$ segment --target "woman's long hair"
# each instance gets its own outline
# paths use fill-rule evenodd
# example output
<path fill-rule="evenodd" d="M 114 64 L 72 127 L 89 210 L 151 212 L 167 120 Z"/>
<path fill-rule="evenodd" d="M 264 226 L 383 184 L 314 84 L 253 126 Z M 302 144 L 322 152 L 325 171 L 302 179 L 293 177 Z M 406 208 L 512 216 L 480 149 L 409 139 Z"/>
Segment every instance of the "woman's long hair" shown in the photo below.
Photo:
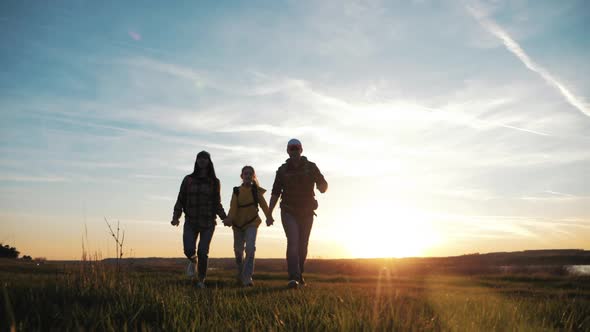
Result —
<path fill-rule="evenodd" d="M 209 163 L 208 162 L 207 172 L 206 176 L 210 178 L 211 179 L 215 180 L 217 179 L 215 171 L 213 162 L 212 162 L 210 154 L 206 151 L 202 151 L 197 154 L 194 165 L 194 170 L 192 174 L 191 175 L 195 176 L 199 176 L 201 171 L 198 165 L 197 160 L 197 159 L 201 157 L 202 158 L 204 157 L 208 159 Z"/>
<path fill-rule="evenodd" d="M 259 187 L 259 183 L 257 178 L 255 170 L 252 166 L 247 165 L 243 167 L 241 171 L 241 176 L 247 168 L 251 170 L 253 175 L 252 180 L 255 186 L 258 187 Z"/>

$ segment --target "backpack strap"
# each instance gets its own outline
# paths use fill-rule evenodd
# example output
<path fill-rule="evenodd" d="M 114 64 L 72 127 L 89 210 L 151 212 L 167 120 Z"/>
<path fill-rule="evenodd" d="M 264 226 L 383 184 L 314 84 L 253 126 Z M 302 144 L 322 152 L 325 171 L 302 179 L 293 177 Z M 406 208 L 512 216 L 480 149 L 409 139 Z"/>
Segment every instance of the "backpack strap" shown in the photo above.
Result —
<path fill-rule="evenodd" d="M 252 191 L 253 198 L 254 202 L 258 208 L 259 203 L 258 194 L 258 187 L 254 182 L 251 187 Z"/>
<path fill-rule="evenodd" d="M 243 230 L 248 226 L 259 218 L 258 214 L 259 210 L 258 190 L 258 186 L 254 183 L 251 187 L 253 197 L 254 201 L 251 203 L 243 205 L 238 204 L 238 208 L 242 208 L 247 207 L 254 205 L 256 206 L 256 212 L 255 216 L 251 219 L 249 220 L 241 226 L 233 225 L 233 227 L 235 227 L 240 230 Z M 235 187 L 234 186 L 233 191 L 236 196 L 237 199 L 239 196 L 240 187 Z"/>
<path fill-rule="evenodd" d="M 258 212 L 259 201 L 258 200 L 258 188 L 254 183 L 251 187 L 253 197 L 254 201 L 251 203 L 240 205 L 238 202 L 238 208 L 242 208 L 247 207 L 254 205 L 256 206 Z M 239 197 L 240 187 L 233 187 L 233 192 L 236 196 L 237 199 Z"/>
<path fill-rule="evenodd" d="M 245 223 L 241 226 L 234 225 L 232 226 L 240 230 L 243 230 L 248 226 L 259 218 L 259 216 L 257 215 Z"/>

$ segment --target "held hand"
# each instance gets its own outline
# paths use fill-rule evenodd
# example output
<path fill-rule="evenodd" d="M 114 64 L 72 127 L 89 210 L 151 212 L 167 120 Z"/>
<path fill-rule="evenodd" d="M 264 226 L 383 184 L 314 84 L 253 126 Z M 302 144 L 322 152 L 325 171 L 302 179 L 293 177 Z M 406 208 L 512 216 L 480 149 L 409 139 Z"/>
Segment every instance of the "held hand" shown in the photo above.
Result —
<path fill-rule="evenodd" d="M 176 226 L 178 226 L 180 222 L 179 219 L 174 219 L 171 221 L 171 225 Z"/>
<path fill-rule="evenodd" d="M 223 219 L 223 221 L 222 221 L 224 225 L 225 226 L 230 227 L 232 226 L 232 222 L 231 218 L 227 217 L 228 218 Z"/>
<path fill-rule="evenodd" d="M 271 216 L 271 218 L 267 218 L 266 221 L 267 226 L 270 227 L 272 224 L 273 226 L 274 220 Z"/>

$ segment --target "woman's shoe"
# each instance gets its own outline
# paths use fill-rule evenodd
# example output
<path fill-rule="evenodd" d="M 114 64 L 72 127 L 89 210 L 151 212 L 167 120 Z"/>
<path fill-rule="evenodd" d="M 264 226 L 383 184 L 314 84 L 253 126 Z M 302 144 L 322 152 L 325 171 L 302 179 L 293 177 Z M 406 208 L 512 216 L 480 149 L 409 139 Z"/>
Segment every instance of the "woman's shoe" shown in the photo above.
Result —
<path fill-rule="evenodd" d="M 188 277 L 193 278 L 195 275 L 195 263 L 191 261 L 188 262 L 186 273 Z"/>

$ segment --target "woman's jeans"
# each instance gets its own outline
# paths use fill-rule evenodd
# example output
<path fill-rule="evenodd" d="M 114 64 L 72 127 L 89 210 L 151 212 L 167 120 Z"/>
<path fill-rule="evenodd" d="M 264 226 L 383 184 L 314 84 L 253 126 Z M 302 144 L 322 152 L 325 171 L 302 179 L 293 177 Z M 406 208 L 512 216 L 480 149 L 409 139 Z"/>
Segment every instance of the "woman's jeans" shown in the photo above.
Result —
<path fill-rule="evenodd" d="M 252 283 L 252 277 L 254 269 L 254 265 L 256 246 L 256 239 L 258 227 L 248 227 L 242 230 L 233 228 L 234 240 L 234 246 L 235 258 L 238 269 L 238 279 L 245 285 Z M 244 257 L 244 248 L 245 250 L 245 260 Z"/>
<path fill-rule="evenodd" d="M 298 217 L 294 216 L 284 211 L 281 211 L 281 217 L 284 230 L 287 237 L 287 252 L 286 252 L 288 268 L 289 280 L 295 280 L 300 281 L 302 273 L 304 272 L 304 265 L 307 255 L 307 250 L 311 231 L 313 223 L 313 215 Z"/>
<path fill-rule="evenodd" d="M 198 257 L 198 277 L 200 281 L 204 281 L 207 273 L 208 256 L 210 245 L 215 228 L 215 225 L 207 229 L 201 229 L 197 226 L 185 221 L 183 231 L 183 239 L 184 253 L 188 259 L 195 263 Z M 200 237 L 197 251 L 196 248 L 196 241 L 200 234 Z M 197 254 L 195 257 L 195 250 Z"/>

